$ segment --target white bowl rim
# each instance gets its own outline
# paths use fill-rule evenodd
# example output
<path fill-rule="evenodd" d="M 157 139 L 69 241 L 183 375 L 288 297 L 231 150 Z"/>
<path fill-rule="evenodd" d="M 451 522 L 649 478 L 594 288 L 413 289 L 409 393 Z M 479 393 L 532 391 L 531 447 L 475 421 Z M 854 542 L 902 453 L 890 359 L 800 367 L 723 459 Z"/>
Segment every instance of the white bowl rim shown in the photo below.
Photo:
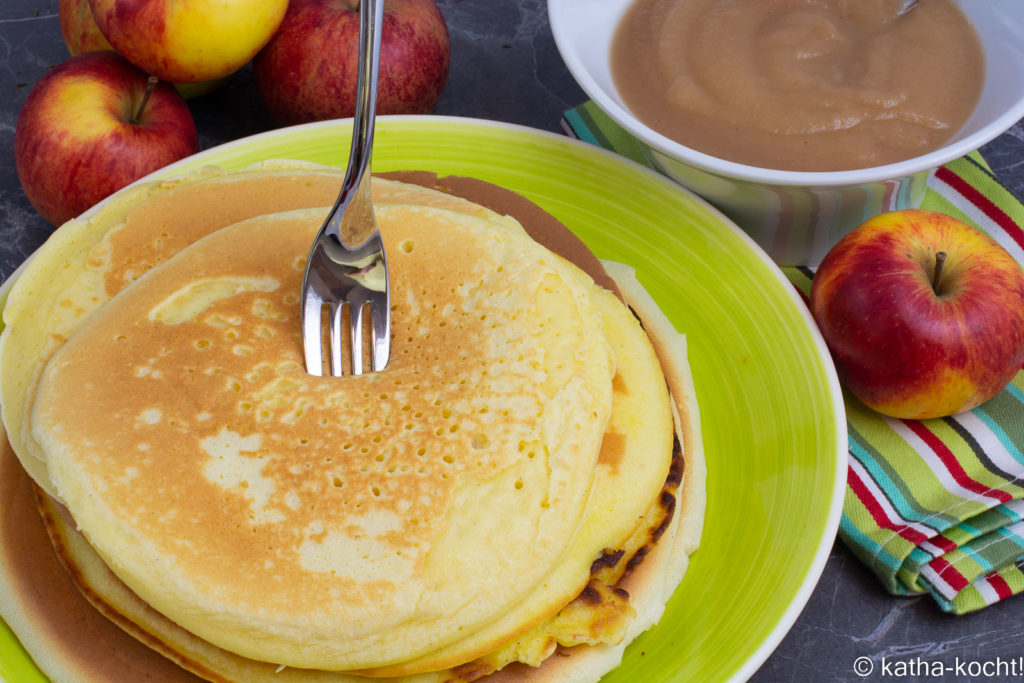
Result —
<path fill-rule="evenodd" d="M 755 166 L 721 159 L 685 146 L 657 132 L 643 124 L 631 113 L 612 98 L 594 79 L 579 57 L 568 35 L 561 11 L 566 0 L 548 0 L 549 22 L 556 45 L 570 71 L 586 94 L 613 120 L 645 145 L 671 158 L 691 165 L 704 172 L 759 184 L 813 187 L 838 187 L 870 184 L 930 171 L 976 150 L 1005 132 L 1024 116 L 1024 94 L 1017 100 L 1012 107 L 973 134 L 963 137 L 929 153 L 886 165 L 842 171 L 788 171 Z"/>

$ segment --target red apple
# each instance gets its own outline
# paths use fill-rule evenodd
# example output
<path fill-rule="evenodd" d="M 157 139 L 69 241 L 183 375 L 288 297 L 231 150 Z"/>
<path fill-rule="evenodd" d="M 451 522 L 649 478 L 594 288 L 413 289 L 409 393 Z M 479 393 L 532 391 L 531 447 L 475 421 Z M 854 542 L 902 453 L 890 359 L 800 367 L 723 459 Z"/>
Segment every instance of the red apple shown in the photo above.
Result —
<path fill-rule="evenodd" d="M 58 7 L 58 17 L 62 36 L 70 54 L 75 56 L 84 52 L 96 50 L 112 50 L 113 48 L 98 27 L 93 16 L 88 0 L 59 0 Z"/>
<path fill-rule="evenodd" d="M 281 22 L 289 0 L 88 0 L 97 25 L 116 51 L 148 73 L 175 83 L 191 83 L 221 79 L 235 72 L 249 61 L 270 38 Z"/>
<path fill-rule="evenodd" d="M 91 51 L 71 58 L 52 69 L 33 87 L 19 113 L 14 140 L 16 169 L 23 188 L 32 204 L 50 222 L 57 225 L 75 216 L 113 192 L 141 177 L 197 151 L 197 132 L 188 105 L 170 83 L 159 83 L 112 51 Z"/>
<path fill-rule="evenodd" d="M 281 26 L 271 40 L 257 55 L 253 63 L 256 86 L 268 111 L 274 119 L 284 125 L 327 119 L 351 117 L 354 112 L 358 54 L 359 0 L 292 0 Z M 381 31 L 381 52 L 378 79 L 377 114 L 425 114 L 434 108 L 446 83 L 449 69 L 450 39 L 445 21 L 434 0 L 386 0 Z"/>
<path fill-rule="evenodd" d="M 842 238 L 828 253 L 814 276 L 811 292 L 812 313 L 832 353 L 840 379 L 855 396 L 875 411 L 898 418 L 923 419 L 952 415 L 978 406 L 1004 388 L 1024 365 L 1024 272 L 1018 262 L 1000 245 L 984 233 L 946 214 L 923 210 L 903 210 L 877 215 Z"/>

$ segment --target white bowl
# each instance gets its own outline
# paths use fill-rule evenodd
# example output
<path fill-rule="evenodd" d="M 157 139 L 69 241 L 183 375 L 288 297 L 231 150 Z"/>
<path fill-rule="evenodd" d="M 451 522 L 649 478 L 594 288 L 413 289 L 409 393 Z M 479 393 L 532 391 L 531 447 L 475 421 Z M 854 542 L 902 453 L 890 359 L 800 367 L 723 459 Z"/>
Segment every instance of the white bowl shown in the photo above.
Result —
<path fill-rule="evenodd" d="M 980 100 L 972 116 L 944 147 L 927 154 L 885 166 L 846 171 L 822 172 L 787 171 L 761 168 L 720 159 L 684 146 L 652 130 L 632 115 L 613 85 L 609 56 L 611 42 L 619 21 L 633 0 L 548 0 L 548 12 L 554 38 L 563 59 L 580 86 L 599 107 L 643 145 L 653 167 L 706 198 L 737 222 L 780 265 L 816 265 L 842 235 L 879 212 L 918 206 L 923 199 L 929 177 L 936 168 L 974 150 L 1007 130 L 1024 116 L 1024 0 L 956 0 L 980 36 L 985 53 L 986 73 Z"/>

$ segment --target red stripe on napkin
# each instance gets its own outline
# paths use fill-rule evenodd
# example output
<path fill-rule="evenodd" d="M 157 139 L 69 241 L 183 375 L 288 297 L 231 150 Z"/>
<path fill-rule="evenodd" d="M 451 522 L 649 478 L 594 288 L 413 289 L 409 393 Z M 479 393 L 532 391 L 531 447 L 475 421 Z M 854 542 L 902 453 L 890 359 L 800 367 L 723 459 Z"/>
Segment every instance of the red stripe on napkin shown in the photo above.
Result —
<path fill-rule="evenodd" d="M 987 581 L 992 587 L 998 596 L 1000 600 L 1013 596 L 1013 591 L 1002 576 L 995 572 L 993 572 L 986 577 Z"/>
<path fill-rule="evenodd" d="M 904 524 L 897 523 L 888 516 L 878 501 L 854 470 L 848 468 L 848 485 L 869 512 L 879 527 L 891 530 L 914 545 L 918 545 L 929 538 L 920 532 Z"/>
<path fill-rule="evenodd" d="M 921 422 L 910 420 L 903 420 L 904 424 L 923 441 L 937 455 L 953 478 L 959 485 L 972 492 L 992 498 L 1004 503 L 1012 500 L 1012 496 L 1004 491 L 989 487 L 969 477 L 950 449 L 932 432 Z"/>
<path fill-rule="evenodd" d="M 938 535 L 930 539 L 929 539 L 927 543 L 933 546 L 942 554 L 950 552 L 958 547 L 956 543 L 941 535 Z"/>
<path fill-rule="evenodd" d="M 960 591 L 969 585 L 969 581 L 944 558 L 940 557 L 929 562 L 929 566 L 935 570 L 940 578 L 956 592 Z"/>
<path fill-rule="evenodd" d="M 945 166 L 936 170 L 936 177 L 943 181 L 976 206 L 987 216 L 995 222 L 1024 249 L 1024 233 L 1012 218 L 1011 218 L 977 188 L 971 185 L 965 180 Z"/>

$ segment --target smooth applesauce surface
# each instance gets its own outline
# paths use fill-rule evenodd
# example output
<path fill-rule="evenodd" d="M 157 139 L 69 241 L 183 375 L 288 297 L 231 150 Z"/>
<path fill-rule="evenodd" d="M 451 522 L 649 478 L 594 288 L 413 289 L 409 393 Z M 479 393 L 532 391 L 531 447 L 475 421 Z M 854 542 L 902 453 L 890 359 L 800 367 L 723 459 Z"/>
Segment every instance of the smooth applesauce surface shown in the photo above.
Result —
<path fill-rule="evenodd" d="M 941 147 L 969 117 L 979 98 L 985 67 L 980 40 L 958 7 L 950 0 L 920 0 L 908 13 L 898 16 L 899 0 L 635 0 L 617 29 L 612 50 L 612 73 L 616 88 L 634 115 L 659 133 L 702 152 L 739 163 L 783 170 L 828 171 L 864 168 L 908 159 Z"/>

